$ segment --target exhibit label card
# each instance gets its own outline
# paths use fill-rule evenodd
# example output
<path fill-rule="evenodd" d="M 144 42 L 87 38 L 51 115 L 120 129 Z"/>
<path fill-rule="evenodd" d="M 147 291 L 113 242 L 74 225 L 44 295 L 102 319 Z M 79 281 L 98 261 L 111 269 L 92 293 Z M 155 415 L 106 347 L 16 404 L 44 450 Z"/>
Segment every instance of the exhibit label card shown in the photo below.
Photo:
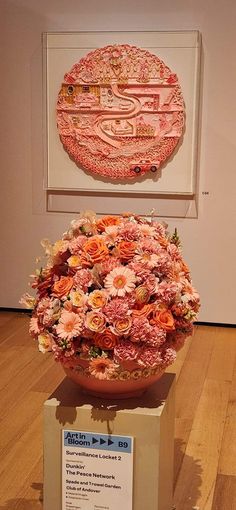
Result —
<path fill-rule="evenodd" d="M 62 510 L 119 510 L 124 507 L 127 510 L 132 510 L 133 476 L 133 438 L 129 437 L 100 434 L 95 434 L 91 432 L 87 432 L 71 430 L 62 430 Z"/>

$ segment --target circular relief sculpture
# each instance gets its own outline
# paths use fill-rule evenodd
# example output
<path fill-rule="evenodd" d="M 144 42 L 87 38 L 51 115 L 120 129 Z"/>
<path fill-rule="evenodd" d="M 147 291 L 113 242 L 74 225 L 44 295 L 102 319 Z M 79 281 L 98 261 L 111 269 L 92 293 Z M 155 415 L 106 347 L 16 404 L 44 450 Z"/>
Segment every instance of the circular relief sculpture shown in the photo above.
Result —
<path fill-rule="evenodd" d="M 87 54 L 66 73 L 58 96 L 57 107 L 57 123 L 61 141 L 65 149 L 78 166 L 94 174 L 114 180 L 136 179 L 145 174 L 155 174 L 161 164 L 169 158 L 182 136 L 185 117 L 184 101 L 177 76 L 155 55 L 146 50 L 131 45 L 114 45 L 97 49 Z"/>

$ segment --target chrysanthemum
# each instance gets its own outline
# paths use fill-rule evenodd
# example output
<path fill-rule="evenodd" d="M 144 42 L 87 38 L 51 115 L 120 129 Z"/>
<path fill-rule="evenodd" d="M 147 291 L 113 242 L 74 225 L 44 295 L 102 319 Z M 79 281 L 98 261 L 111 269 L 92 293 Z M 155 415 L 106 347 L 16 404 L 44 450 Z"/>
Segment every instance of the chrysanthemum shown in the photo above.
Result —
<path fill-rule="evenodd" d="M 29 331 L 32 336 L 35 335 L 39 334 L 40 333 L 40 329 L 38 319 L 37 317 L 32 317 L 30 320 L 30 322 Z"/>
<path fill-rule="evenodd" d="M 19 302 L 21 304 L 26 308 L 30 309 L 34 308 L 36 301 L 36 299 L 32 296 L 28 294 L 30 293 L 24 293 Z"/>
<path fill-rule="evenodd" d="M 56 327 L 56 331 L 59 337 L 59 338 L 66 339 L 71 339 L 79 335 L 82 329 L 82 326 L 83 320 L 81 316 L 73 312 L 63 311 L 60 318 L 59 323 Z"/>
<path fill-rule="evenodd" d="M 76 255 L 82 251 L 83 246 L 87 240 L 87 237 L 82 235 L 75 238 L 73 238 L 69 244 L 69 249 L 72 255 Z"/>
<path fill-rule="evenodd" d="M 143 236 L 151 237 L 155 238 L 156 234 L 157 236 L 156 229 L 154 227 L 146 223 L 139 225 L 139 229 Z"/>
<path fill-rule="evenodd" d="M 157 256 L 159 255 L 148 252 L 142 252 L 134 257 L 134 261 L 145 265 L 145 267 L 151 270 L 152 269 L 156 266 L 157 266 L 159 257 Z"/>
<path fill-rule="evenodd" d="M 105 288 L 107 288 L 110 295 L 115 296 L 123 297 L 127 293 L 132 292 L 135 287 L 135 283 L 136 279 L 135 273 L 127 267 L 121 266 L 122 267 L 115 268 L 107 275 L 104 281 Z"/>
<path fill-rule="evenodd" d="M 159 243 L 155 240 L 149 237 L 145 238 L 144 238 L 140 244 L 140 248 L 144 251 L 146 251 L 152 253 L 158 254 L 160 247 Z"/>
<path fill-rule="evenodd" d="M 167 247 L 167 251 L 169 255 L 170 255 L 172 260 L 181 260 L 181 254 L 178 248 L 175 244 L 169 244 Z"/>
<path fill-rule="evenodd" d="M 103 357 L 99 357 L 90 361 L 89 367 L 89 371 L 91 375 L 98 379 L 102 380 L 106 379 L 110 379 L 117 367 L 112 360 Z"/>

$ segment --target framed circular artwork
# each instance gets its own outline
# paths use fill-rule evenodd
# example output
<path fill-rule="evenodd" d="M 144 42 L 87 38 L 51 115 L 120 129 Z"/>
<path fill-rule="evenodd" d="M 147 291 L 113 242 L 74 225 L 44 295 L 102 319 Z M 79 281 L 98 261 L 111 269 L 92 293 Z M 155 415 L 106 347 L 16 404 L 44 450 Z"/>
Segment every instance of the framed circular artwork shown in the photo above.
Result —
<path fill-rule="evenodd" d="M 99 178 L 106 178 L 112 181 L 137 180 L 142 176 L 155 174 L 173 154 L 184 133 L 185 119 L 185 102 L 177 74 L 161 59 L 150 51 L 130 44 L 116 44 L 102 47 L 89 52 L 85 55 L 69 69 L 67 69 L 58 94 L 56 110 L 58 132 L 64 148 L 72 160 L 81 168 Z"/>

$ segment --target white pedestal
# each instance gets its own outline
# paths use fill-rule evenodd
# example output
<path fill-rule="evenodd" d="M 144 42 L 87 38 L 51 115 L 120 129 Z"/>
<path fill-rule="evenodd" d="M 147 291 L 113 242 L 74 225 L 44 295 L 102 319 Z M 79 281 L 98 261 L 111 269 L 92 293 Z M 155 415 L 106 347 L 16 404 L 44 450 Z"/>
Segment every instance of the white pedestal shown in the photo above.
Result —
<path fill-rule="evenodd" d="M 64 429 L 120 436 L 134 436 L 133 504 L 133 510 L 172 510 L 172 504 L 174 430 L 174 382 L 175 376 L 171 374 L 164 374 L 161 379 L 150 388 L 142 398 L 122 400 L 104 400 L 92 397 L 81 392 L 79 388 L 73 382 L 66 378 L 44 404 L 44 510 L 62 510 L 62 430 Z M 81 510 L 86 509 L 86 503 L 81 503 Z"/>

